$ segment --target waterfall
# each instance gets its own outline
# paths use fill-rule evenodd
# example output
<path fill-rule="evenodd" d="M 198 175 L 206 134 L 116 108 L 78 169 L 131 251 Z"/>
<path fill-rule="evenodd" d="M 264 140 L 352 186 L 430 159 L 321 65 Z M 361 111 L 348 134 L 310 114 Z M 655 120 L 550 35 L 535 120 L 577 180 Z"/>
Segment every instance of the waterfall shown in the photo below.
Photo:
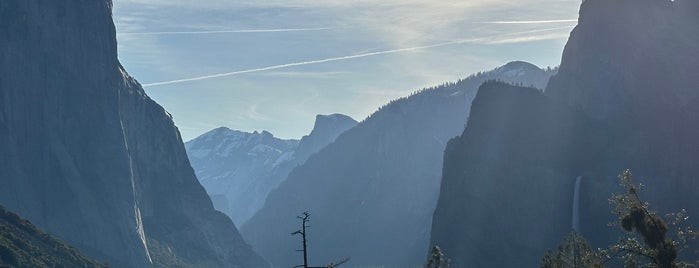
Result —
<path fill-rule="evenodd" d="M 576 179 L 573 198 L 572 229 L 577 232 L 579 232 L 579 203 L 580 187 L 582 176 L 578 176 Z"/>

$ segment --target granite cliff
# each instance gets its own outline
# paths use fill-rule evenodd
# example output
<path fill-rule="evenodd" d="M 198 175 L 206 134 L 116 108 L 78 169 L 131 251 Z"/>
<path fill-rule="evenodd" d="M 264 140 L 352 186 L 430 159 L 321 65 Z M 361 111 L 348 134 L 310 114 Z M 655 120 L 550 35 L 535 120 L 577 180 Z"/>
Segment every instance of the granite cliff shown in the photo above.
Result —
<path fill-rule="evenodd" d="M 699 208 L 692 199 L 699 191 L 699 170 L 694 163 L 699 162 L 699 147 L 696 138 L 699 128 L 698 116 L 699 78 L 694 73 L 699 66 L 699 15 L 697 1 L 637 0 L 587 0 L 582 2 L 579 20 L 566 45 L 558 74 L 552 77 L 544 94 L 492 82 L 481 87 L 466 128 L 461 136 L 451 141 L 446 151 L 440 198 L 433 219 L 431 243 L 440 245 L 456 267 L 532 267 L 538 265 L 542 252 L 555 247 L 571 227 L 571 212 L 574 180 L 581 175 L 580 200 L 580 232 L 596 247 L 605 247 L 615 241 L 620 231 L 606 226 L 613 220 L 607 200 L 612 192 L 618 191 L 616 177 L 623 169 L 632 168 L 637 180 L 649 186 L 644 195 L 659 212 L 668 213 L 684 208 L 692 215 L 699 215 Z"/>
<path fill-rule="evenodd" d="M 31 221 L 38 226 L 100 261 L 115 267 L 135 267 L 166 266 L 176 258 L 177 263 L 213 267 L 267 267 L 266 263 L 245 244 L 230 219 L 213 208 L 210 200 L 196 178 L 187 158 L 179 133 L 168 113 L 147 96 L 137 81 L 128 75 L 118 61 L 115 30 L 111 15 L 112 0 L 81 1 L 10 0 L 0 2 L 0 66 L 0 170 L 0 203 Z"/>

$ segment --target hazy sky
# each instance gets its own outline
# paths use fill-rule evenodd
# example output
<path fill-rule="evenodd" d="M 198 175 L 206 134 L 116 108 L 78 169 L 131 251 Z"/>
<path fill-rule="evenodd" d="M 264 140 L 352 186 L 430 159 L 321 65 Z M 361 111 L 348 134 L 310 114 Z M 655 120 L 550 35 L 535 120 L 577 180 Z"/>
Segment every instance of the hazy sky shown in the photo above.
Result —
<path fill-rule="evenodd" d="M 543 67 L 558 65 L 565 41 L 577 18 L 580 0 L 337 0 L 269 0 L 247 1 L 223 0 L 114 0 L 114 18 L 117 26 L 120 60 L 130 74 L 143 84 L 147 93 L 171 113 L 185 140 L 191 139 L 213 128 L 224 126 L 243 131 L 266 130 L 281 138 L 298 138 L 310 132 L 316 114 L 344 113 L 360 121 L 386 102 L 422 88 L 465 77 L 472 73 L 497 67 L 513 60 L 524 60 Z"/>

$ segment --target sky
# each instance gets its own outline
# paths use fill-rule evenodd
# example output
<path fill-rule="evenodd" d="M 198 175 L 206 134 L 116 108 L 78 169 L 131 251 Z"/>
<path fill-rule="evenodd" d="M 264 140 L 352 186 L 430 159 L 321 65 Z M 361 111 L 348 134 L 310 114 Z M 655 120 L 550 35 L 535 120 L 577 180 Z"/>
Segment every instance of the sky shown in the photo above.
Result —
<path fill-rule="evenodd" d="M 264 0 L 250 1 L 228 0 L 114 0 L 114 18 L 117 29 L 119 59 L 126 70 L 142 84 L 148 95 L 170 112 L 185 141 L 190 140 L 212 129 L 223 126 L 247 132 L 267 130 L 278 137 L 297 139 L 311 132 L 316 114 L 343 113 L 360 121 L 391 100 L 405 96 L 420 89 L 464 78 L 473 73 L 492 69 L 515 60 L 528 61 L 541 67 L 558 66 L 565 43 L 578 18 L 579 0 Z"/>

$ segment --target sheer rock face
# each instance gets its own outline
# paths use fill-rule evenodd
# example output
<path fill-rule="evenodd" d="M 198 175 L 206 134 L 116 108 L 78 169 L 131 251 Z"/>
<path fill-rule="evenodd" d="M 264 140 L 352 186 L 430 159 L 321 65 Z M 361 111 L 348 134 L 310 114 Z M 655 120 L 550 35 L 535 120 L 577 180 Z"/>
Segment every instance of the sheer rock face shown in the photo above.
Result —
<path fill-rule="evenodd" d="M 440 196 L 433 218 L 431 244 L 440 246 L 451 260 L 454 267 L 523 267 L 536 266 L 548 247 L 555 244 L 570 231 L 571 205 L 574 177 L 581 173 L 602 149 L 600 145 L 606 143 L 599 125 L 581 113 L 554 102 L 539 91 L 531 88 L 518 87 L 496 82 L 489 82 L 481 86 L 472 106 L 470 119 L 463 135 L 451 140 L 446 148 Z"/>
<path fill-rule="evenodd" d="M 699 66 L 699 4 L 695 1 L 642 0 L 585 0 L 581 6 L 579 24 L 573 31 L 565 49 L 559 72 L 549 82 L 545 93 L 537 97 L 519 97 L 505 85 L 489 87 L 500 94 L 486 94 L 483 87 L 476 100 L 467 127 L 462 136 L 451 142 L 446 151 L 440 200 L 434 215 L 431 243 L 440 245 L 447 256 L 453 256 L 455 267 L 514 267 L 537 266 L 542 253 L 554 247 L 569 229 L 575 177 L 582 176 L 580 203 L 580 232 L 596 247 L 606 247 L 617 237 L 619 230 L 607 227 L 607 223 L 613 220 L 607 200 L 611 193 L 618 190 L 616 176 L 624 169 L 631 168 L 639 181 L 649 186 L 644 195 L 658 211 L 670 212 L 685 208 L 693 215 L 699 215 L 699 208 L 692 199 L 699 190 L 699 170 L 694 163 L 699 162 L 699 123 L 696 119 L 699 114 L 699 77 L 694 72 Z M 477 109 L 477 103 L 492 103 L 487 109 Z M 531 256 L 507 257 L 521 252 L 530 252 Z M 482 123 L 494 120 L 501 123 Z"/>
<path fill-rule="evenodd" d="M 573 31 L 564 51 L 563 58 L 559 73 L 551 79 L 546 92 L 552 99 L 569 105 L 606 124 L 615 139 L 605 154 L 600 156 L 604 163 L 605 170 L 595 170 L 601 176 L 615 177 L 607 173 L 614 169 L 618 173 L 625 168 L 631 168 L 639 179 L 652 180 L 647 183 L 658 190 L 652 194 L 660 199 L 660 193 L 676 189 L 697 190 L 697 169 L 685 163 L 699 160 L 699 151 L 687 148 L 697 148 L 697 140 L 688 138 L 699 126 L 695 116 L 699 102 L 699 77 L 695 74 L 699 66 L 699 9 L 699 2 L 687 0 L 670 1 L 666 0 L 618 1 L 588 0 L 581 5 L 579 24 Z M 660 201 L 666 205 L 675 204 L 675 208 L 684 207 L 681 203 Z M 674 200 L 682 199 L 683 194 L 678 194 Z"/>
<path fill-rule="evenodd" d="M 111 17 L 111 0 L 87 1 L 10 0 L 0 2 L 0 79 L 0 170 L 0 203 L 24 216 L 41 228 L 74 245 L 89 255 L 116 267 L 146 267 L 163 255 L 148 249 L 151 240 L 166 246 L 182 260 L 188 263 L 216 267 L 266 267 L 265 263 L 245 245 L 231 221 L 212 207 L 211 202 L 197 181 L 187 159 L 180 136 L 169 115 L 156 103 L 147 97 L 140 85 L 124 71 L 118 61 L 114 27 Z"/>
<path fill-rule="evenodd" d="M 528 63 L 515 62 L 485 73 L 416 93 L 408 97 L 391 102 L 355 127 L 340 135 L 334 142 L 309 158 L 306 163 L 295 168 L 281 185 L 270 193 L 263 208 L 240 229 L 243 236 L 263 256 L 279 267 L 290 267 L 298 264 L 302 256 L 293 250 L 300 246 L 298 238 L 288 235 L 299 227 L 297 214 L 307 210 L 312 213 L 309 234 L 309 251 L 312 265 L 327 263 L 346 256 L 351 257 L 350 266 L 363 267 L 410 267 L 423 265 L 426 256 L 432 214 L 437 201 L 444 148 L 448 140 L 460 133 L 468 116 L 469 106 L 480 84 L 492 78 L 544 88 L 550 73 Z"/>
<path fill-rule="evenodd" d="M 638 124 L 646 120 L 646 127 L 665 126 L 660 118 L 674 114 L 678 109 L 699 96 L 699 90 L 695 90 L 699 82 L 699 76 L 694 75 L 699 65 L 699 48 L 695 45 L 699 37 L 699 19 L 696 1 L 686 0 L 675 1 L 661 0 L 617 0 L 611 1 L 592 0 L 582 2 L 578 26 L 574 29 L 565 48 L 559 73 L 553 77 L 546 91 L 552 97 L 582 110 L 596 118 L 604 120 L 631 120 Z"/>

